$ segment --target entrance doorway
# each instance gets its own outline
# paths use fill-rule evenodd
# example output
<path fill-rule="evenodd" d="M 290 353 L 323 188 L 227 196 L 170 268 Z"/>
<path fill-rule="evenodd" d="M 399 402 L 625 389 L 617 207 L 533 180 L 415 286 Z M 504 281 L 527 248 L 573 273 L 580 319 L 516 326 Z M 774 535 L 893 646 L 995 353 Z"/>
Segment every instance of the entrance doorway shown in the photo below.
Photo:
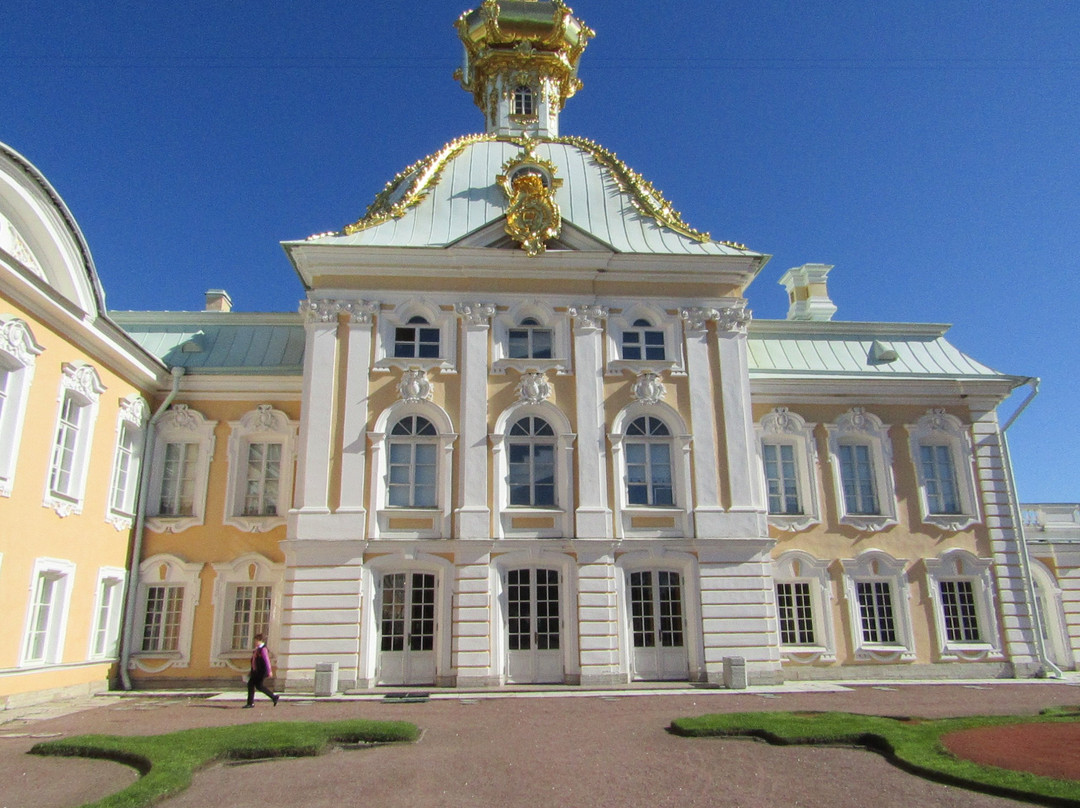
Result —
<path fill-rule="evenodd" d="M 558 569 L 538 568 L 519 568 L 506 571 L 507 615 L 508 682 L 517 683 L 551 683 L 564 681 L 563 655 L 561 637 L 560 592 L 560 575 Z"/>
<path fill-rule="evenodd" d="M 628 573 L 631 632 L 633 640 L 632 678 L 636 680 L 685 680 L 689 678 L 689 664 L 685 636 L 682 577 L 678 572 L 670 570 L 639 570 Z"/>
<path fill-rule="evenodd" d="M 434 573 L 422 572 L 396 572 L 382 575 L 380 586 L 380 645 L 378 683 L 389 685 L 430 685 L 435 683 L 436 673 L 435 633 L 436 629 L 435 610 L 436 586 Z"/>

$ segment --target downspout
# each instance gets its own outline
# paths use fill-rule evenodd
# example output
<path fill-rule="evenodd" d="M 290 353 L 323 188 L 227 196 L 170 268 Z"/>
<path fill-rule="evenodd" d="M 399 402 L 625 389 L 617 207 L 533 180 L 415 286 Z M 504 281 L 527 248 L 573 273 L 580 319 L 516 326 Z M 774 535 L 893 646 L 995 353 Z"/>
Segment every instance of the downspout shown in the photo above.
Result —
<path fill-rule="evenodd" d="M 1043 617 L 1037 605 L 1031 571 L 1031 563 L 1029 549 L 1026 538 L 1006 432 L 1038 394 L 1040 379 L 1032 377 L 1024 383 L 1032 389 L 1015 412 L 1001 428 L 1001 438 L 1003 463 L 1010 491 L 1010 502 L 1014 513 L 1015 527 L 1020 547 L 1019 555 L 1025 587 L 1025 593 L 1028 599 L 1039 660 L 1043 668 L 1040 675 L 1062 678 L 1063 673 L 1049 657 L 1045 644 Z"/>
<path fill-rule="evenodd" d="M 155 426 L 178 394 L 181 380 L 185 372 L 184 367 L 174 366 L 171 370 L 172 382 L 170 392 L 149 420 L 144 436 L 139 487 L 137 493 L 136 519 L 133 532 L 130 569 L 126 581 L 120 653 L 120 677 L 122 690 L 132 691 L 132 685 L 128 669 L 131 656 L 135 614 L 135 597 L 137 592 L 140 563 L 146 514 L 146 496 L 152 464 Z"/>

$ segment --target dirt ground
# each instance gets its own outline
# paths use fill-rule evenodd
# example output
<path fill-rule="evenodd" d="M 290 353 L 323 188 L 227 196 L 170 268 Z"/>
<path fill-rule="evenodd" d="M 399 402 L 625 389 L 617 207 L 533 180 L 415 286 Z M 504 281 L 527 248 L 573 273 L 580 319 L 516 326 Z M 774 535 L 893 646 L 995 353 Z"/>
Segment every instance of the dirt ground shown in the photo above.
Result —
<path fill-rule="evenodd" d="M 410 705 L 375 701 L 323 701 L 285 697 L 277 708 L 262 700 L 254 710 L 241 710 L 242 699 L 127 698 L 73 714 L 21 723 L 0 721 L 0 808 L 65 808 L 84 804 L 121 788 L 135 777 L 129 768 L 109 762 L 42 758 L 26 754 L 40 736 L 93 733 L 154 734 L 192 727 L 231 725 L 271 720 L 327 720 L 351 717 L 413 721 L 425 731 L 419 744 L 335 752 L 317 758 L 215 765 L 197 774 L 191 789 L 160 804 L 169 808 L 195 806 L 339 808 L 342 804 L 366 804 L 387 808 L 425 806 L 700 806 L 810 806 L 900 808 L 915 806 L 1008 806 L 1020 803 L 932 783 L 904 773 L 874 753 L 848 748 L 773 747 L 751 740 L 685 739 L 665 731 L 672 718 L 706 713 L 760 710 L 841 710 L 874 714 L 933 718 L 973 714 L 1035 714 L 1044 707 L 1080 704 L 1080 691 L 1075 684 L 1033 683 L 858 685 L 835 692 L 759 692 L 702 691 L 676 695 L 600 695 L 561 697 L 482 698 L 467 694 Z"/>

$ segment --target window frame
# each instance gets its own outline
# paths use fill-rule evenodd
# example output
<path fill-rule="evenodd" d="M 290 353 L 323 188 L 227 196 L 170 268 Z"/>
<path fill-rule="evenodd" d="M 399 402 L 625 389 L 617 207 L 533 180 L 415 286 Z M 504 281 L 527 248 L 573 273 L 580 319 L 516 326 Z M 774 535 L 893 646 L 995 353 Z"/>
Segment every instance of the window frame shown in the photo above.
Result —
<path fill-rule="evenodd" d="M 645 371 L 660 372 L 666 370 L 684 372 L 684 357 L 682 335 L 683 323 L 677 314 L 673 316 L 665 310 L 634 303 L 618 313 L 609 312 L 607 319 L 606 337 L 608 362 L 606 368 L 607 375 L 619 375 L 627 368 L 639 374 Z M 664 359 L 627 359 L 624 350 L 624 340 L 627 333 L 647 331 L 663 334 Z M 650 326 L 637 326 L 633 324 L 641 320 L 647 321 Z M 641 347 L 645 347 L 643 339 Z"/>
<path fill-rule="evenodd" d="M 562 373 L 572 372 L 570 344 L 570 318 L 567 312 L 557 312 L 549 307 L 533 301 L 528 301 L 506 310 L 498 311 L 492 322 L 492 373 L 502 374 L 512 369 L 521 373 L 554 370 Z M 510 332 L 524 327 L 551 331 L 551 358 L 510 357 Z M 523 325 L 528 320 L 536 320 L 536 325 Z"/>
<path fill-rule="evenodd" d="M 932 525 L 946 532 L 958 532 L 980 522 L 981 518 L 973 462 L 974 454 L 970 432 L 957 417 L 947 413 L 944 409 L 936 408 L 930 410 L 913 425 L 906 425 L 912 461 L 918 482 L 920 515 L 923 523 Z M 953 477 L 959 509 L 957 513 L 936 513 L 931 510 L 927 479 L 921 455 L 923 446 L 946 447 L 952 465 Z"/>
<path fill-rule="evenodd" d="M 39 668 L 63 663 L 68 621 L 76 567 L 75 563 L 66 559 L 48 558 L 36 558 L 31 573 L 24 628 L 21 638 L 19 668 Z M 55 588 L 50 600 L 44 628 L 39 631 L 37 627 L 41 621 L 41 594 L 45 580 L 50 580 Z M 43 636 L 41 654 L 32 653 L 33 637 L 40 632 Z"/>
<path fill-rule="evenodd" d="M 95 368 L 84 362 L 67 362 L 62 365 L 56 416 L 43 501 L 43 505 L 52 509 L 61 517 L 82 513 L 84 502 L 100 396 L 106 390 Z M 72 423 L 67 416 L 69 404 L 75 409 L 76 422 Z M 57 481 L 61 473 L 66 475 L 67 481 L 62 487 Z"/>
<path fill-rule="evenodd" d="M 836 507 L 840 523 L 851 526 L 862 532 L 876 532 L 898 523 L 897 499 L 892 465 L 893 461 L 892 445 L 888 433 L 890 427 L 861 407 L 853 407 L 834 422 L 826 425 Z M 878 507 L 877 513 L 849 513 L 844 492 L 844 478 L 840 447 L 866 445 Z"/>
<path fill-rule="evenodd" d="M 958 660 L 973 661 L 1002 658 L 1002 654 L 997 616 L 993 601 L 994 589 L 991 559 L 982 559 L 965 550 L 953 549 L 944 552 L 936 558 L 925 559 L 927 589 L 933 606 L 935 635 L 937 642 L 937 652 L 942 660 Z M 940 585 L 947 582 L 962 582 L 971 584 L 975 616 L 980 635 L 977 641 L 949 639 L 944 598 Z"/>
<path fill-rule="evenodd" d="M 135 394 L 121 400 L 117 418 L 116 437 L 105 519 L 119 531 L 130 529 L 134 520 L 140 485 L 146 429 L 149 416 L 149 406 L 143 397 Z M 125 438 L 130 440 L 130 448 L 126 447 Z"/>
<path fill-rule="evenodd" d="M 456 371 L 457 354 L 456 329 L 456 314 L 452 311 L 443 311 L 439 305 L 432 302 L 409 299 L 377 313 L 377 324 L 374 332 L 375 346 L 375 361 L 373 367 L 377 369 L 421 369 L 428 371 L 436 368 L 452 372 Z M 437 329 L 439 333 L 439 351 L 437 357 L 396 357 L 397 328 L 419 327 L 420 323 L 409 323 L 416 318 L 423 318 L 429 328 Z"/>
<path fill-rule="evenodd" d="M 281 599 L 284 591 L 285 575 L 285 564 L 274 562 L 260 553 L 252 551 L 230 562 L 211 564 L 215 574 L 213 593 L 214 618 L 211 642 L 211 667 L 227 667 L 242 673 L 247 673 L 253 645 L 249 643 L 254 633 L 254 625 L 248 626 L 247 632 L 249 641 L 244 648 L 233 649 L 232 645 L 236 616 L 236 594 L 240 586 L 270 587 L 270 608 L 267 616 L 266 641 L 270 647 L 276 647 L 280 640 L 280 627 Z"/>
<path fill-rule="evenodd" d="M 817 469 L 817 454 L 814 432 L 817 424 L 807 422 L 799 415 L 790 411 L 787 407 L 777 407 L 761 418 L 755 426 L 760 467 L 763 475 L 768 524 L 779 529 L 794 532 L 805 530 L 821 522 L 821 511 Z M 765 445 L 789 446 L 793 449 L 797 494 L 802 510 L 802 514 L 774 513 L 768 510 L 768 481 Z"/>
<path fill-rule="evenodd" d="M 836 661 L 836 643 L 834 629 L 832 583 L 828 568 L 831 561 L 817 558 L 804 551 L 795 550 L 783 553 L 773 561 L 774 598 L 776 596 L 778 642 L 782 659 L 801 664 Z M 780 611 L 779 596 L 776 586 L 782 584 L 806 584 L 809 588 L 811 617 L 815 643 L 784 643 L 780 629 Z"/>
<path fill-rule="evenodd" d="M 516 121 L 537 120 L 539 112 L 538 93 L 532 86 L 525 84 L 517 84 L 510 94 L 510 118 Z"/>
<path fill-rule="evenodd" d="M 25 416 L 28 408 L 28 399 L 36 365 L 36 359 L 45 349 L 36 342 L 28 325 L 22 319 L 0 314 L 0 364 L 6 372 L 6 395 L 0 414 L 0 447 L 9 447 L 9 451 L 0 451 L 0 496 L 11 497 L 17 469 L 17 463 Z"/>
<path fill-rule="evenodd" d="M 284 412 L 264 403 L 259 405 L 236 421 L 229 421 L 228 468 L 224 523 L 248 532 L 263 532 L 286 524 L 292 496 L 298 429 L 298 422 L 290 419 Z M 271 513 L 251 514 L 245 513 L 250 451 L 252 444 L 281 445 L 277 480 L 278 493 L 275 510 Z"/>
<path fill-rule="evenodd" d="M 208 420 L 199 412 L 190 408 L 187 404 L 174 404 L 160 419 L 155 430 L 150 481 L 147 492 L 147 529 L 158 533 L 167 532 L 178 533 L 191 527 L 204 524 L 210 463 L 212 462 L 216 441 L 214 432 L 218 422 Z M 163 492 L 166 452 L 168 444 L 184 444 L 194 447 L 197 452 L 193 467 L 194 476 L 192 514 L 162 514 L 160 506 Z"/>
<path fill-rule="evenodd" d="M 93 617 L 89 641 L 87 658 L 91 660 L 114 660 L 118 658 L 120 635 L 123 618 L 123 603 L 127 578 L 127 570 L 116 567 L 101 567 L 98 572 L 93 610 Z M 99 638 L 104 640 L 103 647 L 99 650 Z M 110 594 L 106 600 L 106 586 Z"/>
<path fill-rule="evenodd" d="M 168 554 L 158 554 L 145 559 L 139 566 L 139 581 L 136 593 L 137 617 L 131 643 L 131 662 L 135 667 L 148 672 L 159 672 L 171 667 L 186 668 L 190 662 L 194 615 L 200 599 L 202 562 L 187 562 L 176 556 Z M 182 592 L 177 637 L 177 648 L 173 650 L 143 650 L 145 638 L 148 593 L 152 587 L 176 587 Z"/>
<path fill-rule="evenodd" d="M 844 573 L 844 591 L 847 602 L 852 645 L 856 661 L 899 662 L 915 661 L 914 637 L 911 622 L 909 585 L 905 561 L 896 559 L 882 551 L 872 549 L 862 552 L 855 559 L 840 560 Z M 863 623 L 857 588 L 860 583 L 878 584 L 885 583 L 889 586 L 891 611 L 896 637 L 894 642 L 871 642 L 864 639 Z"/>

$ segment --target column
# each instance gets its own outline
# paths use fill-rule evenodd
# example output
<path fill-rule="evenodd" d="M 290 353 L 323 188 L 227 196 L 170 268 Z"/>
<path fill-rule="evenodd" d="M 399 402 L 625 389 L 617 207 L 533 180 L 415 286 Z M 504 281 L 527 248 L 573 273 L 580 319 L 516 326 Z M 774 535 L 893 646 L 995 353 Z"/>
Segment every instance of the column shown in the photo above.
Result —
<path fill-rule="evenodd" d="M 993 403 L 985 402 L 982 406 L 972 402 L 971 409 L 978 486 L 989 534 L 998 602 L 1001 616 L 1004 647 L 1018 677 L 1034 675 L 1042 666 L 1038 651 L 1037 626 L 1033 617 L 1028 585 L 1025 575 L 1026 559 L 1022 557 L 1021 537 L 1017 526 L 1020 516 L 1007 468 L 1007 458 Z"/>
<path fill-rule="evenodd" d="M 616 597 L 614 554 L 610 546 L 596 548 L 578 544 L 578 624 L 581 669 L 580 684 L 584 687 L 601 687 L 626 683 L 626 673 L 620 673 L 618 615 Z"/>
<path fill-rule="evenodd" d="M 691 431 L 693 438 L 693 473 L 696 493 L 695 514 L 695 535 L 700 538 L 726 535 L 724 529 L 723 506 L 720 499 L 719 456 L 715 417 L 716 407 L 708 341 L 708 321 L 718 319 L 719 313 L 714 309 L 688 308 L 681 311 L 685 334 L 686 362 L 690 395 Z"/>
<path fill-rule="evenodd" d="M 356 301 L 348 306 L 350 317 L 348 327 L 347 357 L 343 422 L 341 473 L 341 488 L 337 513 L 351 515 L 349 532 L 359 538 L 364 533 L 366 470 L 366 452 L 369 378 L 371 357 L 372 316 L 378 309 L 378 304 L 366 301 Z"/>
<path fill-rule="evenodd" d="M 578 499 L 576 511 L 576 538 L 610 538 L 612 534 L 612 514 L 607 502 L 608 488 L 605 437 L 605 418 L 603 402 L 603 382 L 602 319 L 608 316 L 608 308 L 596 305 L 570 306 L 569 313 L 574 319 L 573 337 L 574 341 L 578 450 Z"/>
<path fill-rule="evenodd" d="M 340 300 L 308 300 L 301 303 L 300 309 L 305 321 L 305 354 L 298 464 L 295 504 L 300 514 L 329 514 L 329 484 L 333 431 L 336 372 L 338 315 L 342 310 Z"/>
<path fill-rule="evenodd" d="M 496 313 L 494 304 L 464 303 L 455 306 L 462 322 L 462 334 L 460 356 L 461 382 L 460 441 L 458 454 L 459 506 L 455 512 L 455 538 L 491 538 L 491 514 L 488 498 L 489 459 L 488 454 L 488 341 L 490 318 Z"/>
<path fill-rule="evenodd" d="M 743 305 L 721 309 L 718 313 L 717 326 L 720 372 L 720 387 L 726 449 L 727 472 L 731 500 L 728 505 L 729 514 L 740 513 L 746 515 L 742 520 L 729 518 L 728 535 L 767 536 L 766 509 L 762 477 L 755 445 L 749 383 L 747 348 L 747 329 L 751 318 L 750 313 Z"/>

